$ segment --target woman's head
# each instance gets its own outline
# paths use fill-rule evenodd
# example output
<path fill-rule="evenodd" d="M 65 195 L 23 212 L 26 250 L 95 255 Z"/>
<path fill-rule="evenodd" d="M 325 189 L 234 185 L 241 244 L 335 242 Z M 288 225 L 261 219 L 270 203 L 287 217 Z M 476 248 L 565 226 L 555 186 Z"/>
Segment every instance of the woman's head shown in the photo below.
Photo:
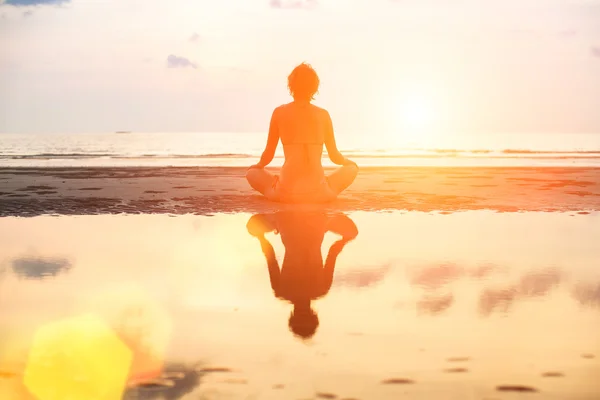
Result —
<path fill-rule="evenodd" d="M 319 324 L 319 320 L 317 314 L 309 307 L 307 308 L 295 308 L 290 315 L 289 322 L 289 328 L 295 335 L 304 340 L 312 338 L 316 332 Z"/>
<path fill-rule="evenodd" d="M 293 96 L 295 100 L 306 101 L 310 101 L 314 99 L 314 95 L 318 92 L 320 81 L 316 72 L 308 63 L 302 63 L 292 71 L 288 78 L 288 88 L 291 95 Z"/>

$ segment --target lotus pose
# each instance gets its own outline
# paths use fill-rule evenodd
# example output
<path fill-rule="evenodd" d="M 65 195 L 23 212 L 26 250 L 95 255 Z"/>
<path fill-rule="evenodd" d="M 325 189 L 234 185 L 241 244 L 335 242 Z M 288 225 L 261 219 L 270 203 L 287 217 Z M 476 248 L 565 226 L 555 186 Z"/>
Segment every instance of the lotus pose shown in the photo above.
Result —
<path fill-rule="evenodd" d="M 270 200 L 288 203 L 322 203 L 332 201 L 355 180 L 358 172 L 357 165 L 343 156 L 337 148 L 331 118 L 327 110 L 310 104 L 318 90 L 320 81 L 315 71 L 307 64 L 301 64 L 293 70 L 288 79 L 288 88 L 294 100 L 287 104 L 277 107 L 272 114 L 266 147 L 258 163 L 249 168 L 246 177 L 251 186 Z M 278 176 L 273 175 L 264 169 L 272 160 L 280 139 L 283 146 L 285 160 Z M 334 164 L 343 166 L 326 177 L 321 162 L 324 144 L 327 149 L 328 156 Z"/>
<path fill-rule="evenodd" d="M 251 217 L 247 224 L 248 232 L 259 240 L 267 262 L 272 289 L 277 298 L 291 303 L 295 306 L 289 320 L 289 328 L 296 335 L 303 339 L 311 338 L 315 333 L 319 323 L 317 314 L 311 307 L 311 301 L 326 295 L 331 287 L 337 257 L 347 243 L 358 235 L 358 229 L 352 220 L 344 215 L 329 216 L 321 212 L 308 212 L 288 211 L 269 215 L 259 214 Z M 281 240 L 285 248 L 285 255 L 280 269 L 273 247 L 264 235 L 273 231 L 281 235 Z M 331 247 L 324 263 L 321 248 L 325 234 L 328 230 L 341 236 Z"/>

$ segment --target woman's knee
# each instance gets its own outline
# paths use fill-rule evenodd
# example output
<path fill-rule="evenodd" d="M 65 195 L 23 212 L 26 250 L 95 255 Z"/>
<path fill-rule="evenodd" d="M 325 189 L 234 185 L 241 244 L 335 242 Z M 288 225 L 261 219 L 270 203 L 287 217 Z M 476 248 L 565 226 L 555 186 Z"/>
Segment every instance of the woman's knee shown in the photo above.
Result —
<path fill-rule="evenodd" d="M 254 168 L 250 168 L 246 173 L 246 179 L 250 185 L 251 186 L 258 191 L 262 184 L 264 172 L 262 169 Z"/>
<path fill-rule="evenodd" d="M 246 173 L 246 178 L 251 187 L 263 194 L 266 194 L 266 192 L 273 184 L 274 177 L 269 172 L 262 168 L 250 168 Z"/>
<path fill-rule="evenodd" d="M 246 175 L 245 176 L 248 182 L 252 181 L 256 179 L 257 171 L 257 169 L 255 168 L 251 168 L 246 171 Z"/>
<path fill-rule="evenodd" d="M 352 178 L 353 181 L 357 176 L 359 171 L 359 167 L 355 164 L 350 164 L 343 167 L 346 169 L 348 176 Z"/>

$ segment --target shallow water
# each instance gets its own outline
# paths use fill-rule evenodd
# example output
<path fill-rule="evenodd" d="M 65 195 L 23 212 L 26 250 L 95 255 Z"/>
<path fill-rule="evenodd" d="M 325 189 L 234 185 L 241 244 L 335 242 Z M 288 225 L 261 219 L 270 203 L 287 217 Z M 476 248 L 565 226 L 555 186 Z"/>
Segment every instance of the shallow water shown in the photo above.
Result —
<path fill-rule="evenodd" d="M 600 214 L 583 215 L 552 213 L 497 213 L 473 211 L 445 215 L 421 213 L 354 213 L 345 218 L 310 214 L 257 216 L 249 226 L 254 233 L 269 225 L 276 230 L 264 234 L 274 250 L 278 265 L 288 271 L 277 274 L 271 257 L 271 280 L 267 260 L 270 246 L 247 233 L 251 214 L 241 214 L 207 217 L 158 215 L 0 218 L 0 399 L 35 399 L 31 393 L 64 379 L 54 374 L 51 380 L 35 379 L 39 353 L 60 353 L 58 342 L 43 338 L 54 328 L 71 344 L 78 340 L 78 330 L 63 324 L 73 320 L 97 334 L 105 326 L 131 349 L 131 359 L 112 357 L 109 369 L 128 375 L 128 388 L 111 383 L 126 398 L 157 399 L 291 399 L 312 398 L 365 399 L 428 398 L 461 399 L 513 399 L 525 395 L 549 399 L 597 399 L 600 393 L 600 267 Z M 43 359 L 56 372 L 59 365 L 82 355 L 75 351 L 66 356 Z M 96 359 L 112 354 L 107 346 L 90 350 Z M 290 325 L 290 314 L 295 307 L 284 298 L 295 300 L 298 312 Z M 93 381 L 101 378 L 85 373 L 76 379 Z M 315 251 L 324 233 L 321 255 Z M 339 252 L 335 264 L 327 255 Z M 334 274 L 329 288 L 327 270 Z M 77 385 L 67 382 L 68 392 Z"/>

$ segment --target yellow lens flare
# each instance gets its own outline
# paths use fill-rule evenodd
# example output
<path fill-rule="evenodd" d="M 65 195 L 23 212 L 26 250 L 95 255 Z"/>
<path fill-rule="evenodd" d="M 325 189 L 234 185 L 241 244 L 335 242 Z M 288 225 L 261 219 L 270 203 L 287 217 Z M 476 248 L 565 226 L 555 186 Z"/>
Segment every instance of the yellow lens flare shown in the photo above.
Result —
<path fill-rule="evenodd" d="M 113 286 L 93 294 L 84 305 L 84 309 L 100 316 L 119 338 L 132 351 L 133 357 L 131 368 L 128 377 L 128 386 L 134 385 L 159 378 L 163 372 L 167 348 L 170 342 L 172 331 L 172 319 L 164 307 L 145 290 L 137 284 L 129 283 Z"/>
<path fill-rule="evenodd" d="M 95 399 L 100 400 L 122 400 L 133 356 L 132 352 L 105 322 L 99 317 L 93 314 L 83 315 L 46 324 L 40 327 L 35 334 L 24 375 L 24 383 L 28 390 L 39 400 Z"/>

